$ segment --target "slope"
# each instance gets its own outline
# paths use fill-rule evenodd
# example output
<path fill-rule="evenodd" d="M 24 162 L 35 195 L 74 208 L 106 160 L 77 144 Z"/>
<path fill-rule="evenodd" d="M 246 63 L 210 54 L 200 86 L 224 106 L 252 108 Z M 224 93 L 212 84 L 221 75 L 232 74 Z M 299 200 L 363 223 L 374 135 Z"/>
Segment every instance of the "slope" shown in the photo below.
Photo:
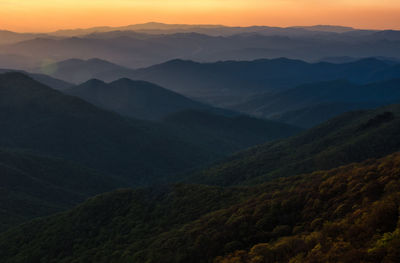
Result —
<path fill-rule="evenodd" d="M 103 72 L 111 71 L 116 70 L 125 70 L 126 68 L 107 61 L 101 59 L 93 58 L 88 60 L 76 59 L 70 59 L 42 66 L 42 68 L 38 70 L 39 72 L 44 69 L 48 69 L 51 73 L 51 76 L 60 79 L 68 81 L 76 84 L 81 83 L 87 81 L 97 74 Z"/>
<path fill-rule="evenodd" d="M 69 88 L 73 86 L 73 84 L 67 82 L 62 80 L 51 77 L 45 74 L 31 73 L 24 71 L 20 70 L 8 69 L 0 69 L 0 73 L 19 72 L 29 76 L 35 80 L 52 88 L 58 90 L 64 90 Z"/>
<path fill-rule="evenodd" d="M 0 235 L 0 257 L 5 262 L 69 262 L 74 261 L 97 262 L 248 262 L 339 262 L 396 262 L 400 258 L 397 249 L 400 239 L 398 221 L 399 215 L 400 183 L 399 179 L 400 155 L 396 153 L 381 159 L 373 159 L 326 171 L 320 171 L 310 174 L 272 181 L 256 188 L 223 189 L 212 187 L 179 185 L 166 190 L 160 189 L 134 191 L 125 190 L 95 197 L 70 211 L 26 224 Z"/>
<path fill-rule="evenodd" d="M 231 107 L 233 109 L 260 117 L 284 121 L 291 124 L 303 127 L 310 127 L 350 110 L 374 108 L 388 104 L 400 102 L 400 79 L 394 79 L 385 81 L 359 85 L 343 80 L 320 82 L 302 85 L 292 89 L 271 94 L 259 95 L 252 99 L 244 103 Z"/>
<path fill-rule="evenodd" d="M 117 177 L 124 180 L 128 185 L 141 185 L 170 182 L 174 178 L 194 169 L 205 165 L 249 145 L 252 140 L 247 140 L 243 143 L 235 143 L 236 138 L 230 139 L 218 130 L 211 126 L 207 128 L 213 135 L 214 143 L 209 143 L 208 134 L 200 133 L 194 133 L 189 129 L 181 130 L 180 126 L 125 118 L 115 113 L 103 110 L 78 98 L 64 94 L 43 85 L 20 73 L 0 74 L 0 123 L 3 128 L 0 131 L 0 146 L 7 147 L 29 149 L 35 152 L 74 161 L 86 166 Z M 259 139 L 264 131 L 264 142 L 272 139 L 281 138 L 299 131 L 296 127 L 272 122 L 263 126 L 263 131 L 257 130 Z M 248 134 L 243 128 L 241 137 L 243 141 Z M 228 135 L 229 129 L 223 130 Z"/>
<path fill-rule="evenodd" d="M 208 150 L 197 146 L 194 141 L 186 141 L 175 136 L 172 131 L 158 124 L 142 121 L 126 119 L 116 114 L 102 110 L 77 98 L 65 95 L 57 91 L 43 85 L 20 73 L 0 74 L 0 123 L 2 128 L 0 132 L 0 145 L 6 147 L 30 149 L 38 153 L 59 157 L 78 162 L 84 165 L 121 178 L 131 184 L 141 184 L 153 182 L 156 178 L 166 181 L 169 176 L 208 162 L 218 157 Z"/>
<path fill-rule="evenodd" d="M 328 169 L 353 162 L 361 161 L 368 158 L 381 157 L 396 151 L 400 150 L 400 104 L 367 111 L 349 112 L 328 121 L 299 135 L 286 139 L 261 145 L 239 153 L 227 159 L 196 175 L 197 181 L 205 183 L 227 185 L 236 184 L 251 183 L 268 180 L 272 178 Z"/>
<path fill-rule="evenodd" d="M 262 59 L 251 61 L 226 61 L 211 63 L 201 63 L 183 60 L 174 60 L 161 64 L 136 70 L 130 70 L 99 72 L 95 77 L 106 81 L 110 81 L 124 77 L 148 81 L 190 97 L 199 98 L 215 105 L 234 105 L 245 101 L 247 97 L 255 94 L 258 99 L 258 94 L 281 91 L 295 87 L 299 85 L 313 82 L 345 79 L 357 83 L 365 84 L 371 81 L 380 81 L 394 78 L 398 72 L 395 65 L 391 63 L 372 58 L 359 60 L 350 63 L 336 64 L 323 62 L 317 63 L 308 63 L 303 61 L 280 58 L 278 59 Z"/>
<path fill-rule="evenodd" d="M 9 227 L 33 218 L 48 215 L 69 208 L 78 203 L 83 201 L 90 196 L 117 188 L 119 184 L 113 179 L 109 178 L 83 166 L 57 158 L 53 158 L 35 155 L 31 153 L 5 149 L 0 149 L 0 176 L 1 180 L 0 193 L 0 231 L 10 228 Z"/>
<path fill-rule="evenodd" d="M 198 138 L 198 142 L 202 142 L 207 148 L 213 148 L 213 145 L 218 145 L 220 150 L 227 146 L 230 152 L 236 152 L 242 149 L 269 141 L 285 138 L 300 133 L 302 129 L 282 123 L 255 118 L 243 115 L 239 115 L 227 116 L 208 111 L 188 110 L 174 113 L 167 116 L 162 120 L 164 124 L 168 125 L 174 128 L 182 137 L 187 136 Z"/>
<path fill-rule="evenodd" d="M 174 92 L 170 91 L 151 83 L 143 81 L 135 81 L 126 79 L 120 79 L 108 84 L 98 80 L 90 80 L 80 85 L 67 90 L 66 93 L 75 96 L 79 97 L 93 104 L 106 109 L 114 111 L 122 115 L 134 118 L 155 120 L 160 119 L 166 115 L 184 110 L 194 109 L 201 110 L 212 110 L 212 107 L 192 100 Z"/>

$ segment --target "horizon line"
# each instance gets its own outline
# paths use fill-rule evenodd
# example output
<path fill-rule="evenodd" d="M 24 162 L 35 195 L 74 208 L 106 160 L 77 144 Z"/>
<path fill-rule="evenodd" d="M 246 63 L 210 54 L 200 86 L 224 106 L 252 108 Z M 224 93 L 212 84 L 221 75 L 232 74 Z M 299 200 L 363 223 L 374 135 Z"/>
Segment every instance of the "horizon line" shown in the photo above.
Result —
<path fill-rule="evenodd" d="M 24 30 L 15 30 L 4 28 L 0 28 L 0 31 L 6 31 L 18 33 L 40 33 L 44 34 L 48 33 L 55 33 L 61 31 L 87 30 L 91 29 L 100 28 L 116 28 L 133 26 L 137 25 L 158 24 L 167 25 L 194 26 L 192 27 L 201 26 L 219 27 L 238 28 L 263 27 L 278 28 L 286 29 L 291 28 L 302 28 L 323 26 L 330 27 L 336 27 L 347 28 L 355 30 L 385 31 L 390 30 L 399 31 L 400 28 L 384 28 L 356 27 L 348 25 L 328 24 L 321 23 L 321 24 L 300 25 L 280 26 L 274 26 L 262 24 L 244 25 L 213 24 L 211 23 L 168 23 L 152 21 L 141 23 L 124 24 L 112 26 L 113 25 L 101 25 L 86 27 L 76 27 L 74 28 L 70 27 L 60 28 L 53 30 L 49 30 L 45 31 L 37 30 L 30 31 Z"/>

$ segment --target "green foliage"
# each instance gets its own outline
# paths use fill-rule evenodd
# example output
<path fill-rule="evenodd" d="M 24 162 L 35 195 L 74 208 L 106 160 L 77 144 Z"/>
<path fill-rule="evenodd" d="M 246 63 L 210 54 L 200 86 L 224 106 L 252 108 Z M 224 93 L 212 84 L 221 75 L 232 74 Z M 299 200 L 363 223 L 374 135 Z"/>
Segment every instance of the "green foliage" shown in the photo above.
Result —
<path fill-rule="evenodd" d="M 17 151 L 13 151 L 2 149 L 0 155 L 0 231 L 6 230 L 10 226 L 14 225 L 35 217 L 47 215 L 71 207 L 93 195 L 116 188 L 118 184 L 115 180 L 107 177 L 87 168 L 65 160 L 40 156 L 25 152 Z"/>
<path fill-rule="evenodd" d="M 129 262 L 214 262 L 218 263 L 245 262 L 398 262 L 400 185 L 400 154 L 396 153 L 381 159 L 372 159 L 329 170 L 274 180 L 256 187 L 224 188 L 190 185 L 178 185 L 168 188 L 119 191 L 94 197 L 71 211 L 25 224 L 0 236 L 0 257 L 5 262 Z"/>
<path fill-rule="evenodd" d="M 239 201 L 246 196 L 246 192 L 238 189 L 225 190 L 216 187 L 189 185 L 176 185 L 169 187 L 135 190 L 122 190 L 94 197 L 72 210 L 49 218 L 33 221 L 4 234 L 0 246 L 0 258 L 5 262 L 12 258 L 18 262 L 33 262 L 39 258 L 44 262 L 87 262 L 129 262 L 133 258 L 140 258 L 143 253 L 137 252 L 146 249 L 153 237 L 168 230 L 176 228 L 199 217 L 204 214 Z M 23 237 L 24 240 L 19 240 L 15 237 Z"/>
<path fill-rule="evenodd" d="M 301 174 L 319 170 L 324 170 L 355 162 L 363 161 L 369 158 L 378 158 L 394 152 L 400 150 L 400 105 L 395 105 L 374 110 L 355 112 L 350 112 L 329 121 L 317 127 L 290 138 L 261 145 L 239 153 L 223 162 L 217 164 L 206 170 L 195 175 L 194 180 L 203 183 L 221 185 L 250 184 L 259 183 L 275 178 Z"/>

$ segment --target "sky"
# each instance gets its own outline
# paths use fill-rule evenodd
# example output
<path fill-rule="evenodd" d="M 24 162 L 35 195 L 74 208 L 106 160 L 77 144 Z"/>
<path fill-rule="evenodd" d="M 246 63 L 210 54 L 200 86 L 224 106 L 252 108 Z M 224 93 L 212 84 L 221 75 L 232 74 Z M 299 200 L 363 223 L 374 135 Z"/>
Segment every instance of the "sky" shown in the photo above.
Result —
<path fill-rule="evenodd" d="M 350 26 L 358 28 L 379 29 L 400 29 L 400 0 L 263 0 L 0 0 L 0 29 L 22 32 L 45 32 L 70 28 L 84 28 L 96 26 L 120 26 L 139 23 L 155 22 L 189 24 L 221 24 L 233 26 L 265 25 L 272 26 L 301 26 L 322 24 Z"/>

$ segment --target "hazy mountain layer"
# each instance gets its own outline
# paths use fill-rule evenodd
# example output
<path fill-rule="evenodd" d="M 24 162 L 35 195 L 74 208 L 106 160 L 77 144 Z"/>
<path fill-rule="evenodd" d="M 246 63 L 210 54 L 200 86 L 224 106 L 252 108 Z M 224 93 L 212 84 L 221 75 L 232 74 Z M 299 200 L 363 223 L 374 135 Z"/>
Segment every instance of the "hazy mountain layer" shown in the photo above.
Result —
<path fill-rule="evenodd" d="M 92 79 L 82 84 L 64 91 L 68 94 L 79 97 L 93 104 L 106 109 L 114 111 L 122 115 L 128 116 L 133 118 L 142 119 L 158 120 L 170 114 L 185 110 L 213 110 L 213 107 L 189 99 L 181 95 L 151 83 L 143 81 L 135 81 L 125 78 L 114 81 L 108 84 L 99 80 Z"/>
<path fill-rule="evenodd" d="M 161 184 L 182 180 L 185 174 L 236 151 L 264 142 L 289 136 L 301 130 L 289 125 L 242 116 L 220 115 L 216 112 L 177 112 L 168 116 L 158 123 L 125 118 L 117 114 L 101 109 L 78 98 L 66 95 L 44 85 L 21 73 L 0 74 L 0 147 L 8 147 L 0 151 L 0 176 L 2 180 L 0 187 L 1 210 L 0 231 L 31 218 L 47 215 L 70 207 L 92 195 L 120 187 Z M 157 91 L 162 88 L 148 83 L 132 82 Z M 120 84 L 131 84 L 131 80 L 122 80 L 106 87 L 111 88 Z M 171 93 L 162 90 L 162 95 Z"/>
<path fill-rule="evenodd" d="M 285 57 L 313 61 L 326 57 L 348 56 L 357 57 L 394 57 L 398 59 L 400 35 L 399 31 L 384 31 L 350 30 L 343 28 L 326 27 L 326 29 L 310 28 L 278 28 L 260 27 L 238 28 L 212 27 L 177 29 L 153 29 L 134 32 L 123 28 L 113 32 L 103 32 L 90 30 L 71 37 L 39 36 L 16 43 L 2 44 L 0 54 L 15 55 L 27 58 L 27 61 L 35 61 L 38 66 L 49 60 L 58 61 L 74 58 L 88 59 L 93 58 L 104 59 L 130 68 L 145 67 L 176 58 L 208 62 L 223 60 L 251 60 L 255 59 Z"/>
<path fill-rule="evenodd" d="M 260 117 L 271 118 L 302 127 L 308 127 L 313 126 L 340 114 L 352 110 L 374 108 L 379 106 L 396 103 L 400 102 L 400 78 L 381 82 L 375 82 L 363 85 L 359 85 L 343 80 L 306 84 L 286 91 L 263 95 L 259 95 L 240 105 L 232 107 L 233 109 Z"/>

